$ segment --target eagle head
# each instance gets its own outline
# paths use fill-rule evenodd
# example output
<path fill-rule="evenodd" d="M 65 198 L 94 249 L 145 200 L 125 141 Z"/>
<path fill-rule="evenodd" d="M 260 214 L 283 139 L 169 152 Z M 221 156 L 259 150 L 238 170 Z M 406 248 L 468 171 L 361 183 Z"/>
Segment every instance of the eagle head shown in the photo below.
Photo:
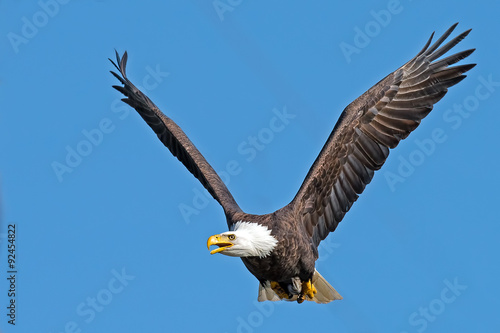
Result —
<path fill-rule="evenodd" d="M 223 233 L 211 236 L 206 243 L 209 250 L 211 245 L 216 245 L 219 247 L 209 252 L 212 254 L 219 253 L 230 256 L 241 257 L 247 257 L 256 256 L 262 258 L 268 256 L 273 250 L 278 242 L 278 240 L 271 234 L 271 230 L 264 226 L 258 223 L 238 221 L 231 228 L 231 230 Z"/>

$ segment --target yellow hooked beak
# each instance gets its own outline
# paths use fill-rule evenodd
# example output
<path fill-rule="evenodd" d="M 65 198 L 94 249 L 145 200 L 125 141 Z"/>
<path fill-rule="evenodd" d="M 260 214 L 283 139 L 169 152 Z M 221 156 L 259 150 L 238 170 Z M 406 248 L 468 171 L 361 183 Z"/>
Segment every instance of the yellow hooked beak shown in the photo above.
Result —
<path fill-rule="evenodd" d="M 209 250 L 211 245 L 216 245 L 220 247 L 216 249 L 215 249 L 210 252 L 210 254 L 215 254 L 223 251 L 234 245 L 230 240 L 229 240 L 227 235 L 213 235 L 208 239 L 207 243 L 207 247 Z"/>

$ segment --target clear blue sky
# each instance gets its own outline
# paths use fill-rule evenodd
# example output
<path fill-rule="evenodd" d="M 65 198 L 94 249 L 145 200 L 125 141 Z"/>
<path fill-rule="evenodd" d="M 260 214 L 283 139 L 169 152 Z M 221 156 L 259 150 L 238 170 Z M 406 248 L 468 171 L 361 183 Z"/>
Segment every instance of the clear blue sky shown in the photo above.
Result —
<path fill-rule="evenodd" d="M 231 0 L 211 1 L 146 1 L 142 2 L 45 0 L 37 1 L 0 1 L 0 176 L 2 197 L 0 259 L 0 329 L 4 332 L 307 332 L 499 332 L 499 290 L 498 137 L 500 87 L 498 3 L 439 1 L 285 2 Z M 144 88 L 157 105 L 180 125 L 216 170 L 222 173 L 239 205 L 249 213 L 267 213 L 282 207 L 292 199 L 344 107 L 362 93 L 416 54 L 434 29 L 439 35 L 458 20 L 457 33 L 473 27 L 473 31 L 455 50 L 478 49 L 467 61 L 478 64 L 464 81 L 452 89 L 416 131 L 396 149 L 338 228 L 322 245 L 317 269 L 345 298 L 327 305 L 256 302 L 258 284 L 239 259 L 209 254 L 205 242 L 210 235 L 227 230 L 222 210 L 213 199 L 207 200 L 203 188 L 168 151 L 134 111 L 117 101 L 122 96 L 110 87 L 118 82 L 108 73 L 115 50 L 129 52 L 128 74 L 136 84 Z M 7 225 L 16 224 L 16 326 L 8 325 Z M 287 119 L 272 120 L 287 111 Z M 252 137 L 258 138 L 258 149 L 252 145 Z M 271 130 L 273 121 L 281 125 Z"/>

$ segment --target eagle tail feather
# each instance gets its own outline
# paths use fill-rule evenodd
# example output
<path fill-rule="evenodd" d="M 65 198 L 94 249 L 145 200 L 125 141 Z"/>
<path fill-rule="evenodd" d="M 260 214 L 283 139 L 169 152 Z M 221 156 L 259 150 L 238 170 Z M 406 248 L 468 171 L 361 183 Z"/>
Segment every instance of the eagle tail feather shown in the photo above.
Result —
<path fill-rule="evenodd" d="M 312 300 L 312 301 L 323 304 L 328 303 L 334 300 L 339 300 L 344 298 L 327 282 L 316 269 L 312 279 L 312 285 L 316 288 L 317 292 Z M 309 297 L 305 299 L 310 300 Z"/>
<path fill-rule="evenodd" d="M 272 290 L 271 285 L 269 281 L 265 281 L 265 284 L 259 283 L 259 289 L 258 300 L 259 302 L 268 301 L 278 301 L 282 299 Z"/>
<path fill-rule="evenodd" d="M 312 281 L 313 286 L 316 288 L 316 293 L 313 298 L 306 297 L 305 299 L 309 301 L 313 301 L 320 304 L 325 304 L 330 302 L 334 300 L 339 300 L 344 298 L 325 280 L 320 273 L 316 270 L 313 276 Z M 269 301 L 278 301 L 282 300 L 289 301 L 296 301 L 299 295 L 295 295 L 291 298 L 280 298 L 271 287 L 270 281 L 265 281 L 265 283 L 259 283 L 258 302 Z"/>

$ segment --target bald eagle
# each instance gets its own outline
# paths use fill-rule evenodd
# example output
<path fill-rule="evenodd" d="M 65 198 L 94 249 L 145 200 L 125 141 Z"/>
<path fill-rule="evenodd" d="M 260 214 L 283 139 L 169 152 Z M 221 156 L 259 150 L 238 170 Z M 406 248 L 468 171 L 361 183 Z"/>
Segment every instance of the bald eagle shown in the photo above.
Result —
<path fill-rule="evenodd" d="M 449 66 L 469 56 L 475 49 L 470 49 L 440 58 L 469 34 L 469 29 L 442 45 L 458 24 L 452 26 L 431 46 L 433 33 L 421 51 L 412 59 L 380 81 L 344 109 L 320 153 L 314 162 L 296 195 L 288 205 L 270 214 L 260 215 L 249 214 L 242 211 L 222 180 L 178 125 L 163 113 L 150 99 L 131 83 L 126 74 L 127 52 L 121 58 L 116 51 L 116 63 L 110 60 L 121 75 L 111 71 L 123 86 L 112 86 L 126 96 L 123 101 L 133 107 L 153 130 L 160 140 L 201 183 L 211 195 L 223 208 L 229 230 L 210 237 L 206 246 L 219 246 L 209 253 L 240 257 L 247 268 L 260 282 L 258 300 L 287 300 L 301 303 L 306 300 L 324 303 L 343 298 L 315 269 L 315 262 L 318 258 L 318 245 L 333 231 L 373 177 L 375 171 L 381 168 L 388 156 L 390 149 L 394 148 L 414 130 L 433 107 L 446 93 L 447 89 L 465 78 L 464 74 L 476 64 Z"/>

